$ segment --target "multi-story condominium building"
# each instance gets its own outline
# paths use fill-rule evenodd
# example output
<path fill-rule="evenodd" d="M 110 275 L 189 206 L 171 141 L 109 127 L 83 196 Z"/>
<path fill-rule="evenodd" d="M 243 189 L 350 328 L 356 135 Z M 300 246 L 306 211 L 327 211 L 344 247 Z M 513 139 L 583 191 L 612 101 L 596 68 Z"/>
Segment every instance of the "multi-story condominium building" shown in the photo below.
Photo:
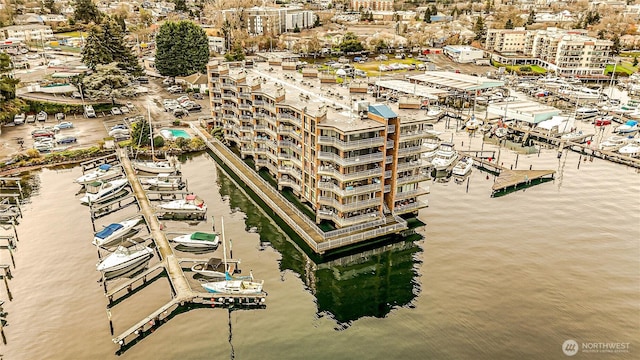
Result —
<path fill-rule="evenodd" d="M 0 29 L 6 39 L 16 39 L 22 41 L 22 42 L 37 41 L 52 39 L 54 35 L 50 26 L 44 25 L 32 24 L 34 25 L 16 25 L 4 27 Z"/>
<path fill-rule="evenodd" d="M 248 32 L 253 35 L 262 35 L 266 34 L 277 35 L 288 31 L 292 31 L 297 27 L 300 29 L 312 27 L 315 22 L 315 15 L 312 11 L 304 10 L 298 7 L 281 8 L 269 7 L 253 7 L 246 9 L 228 9 L 222 11 L 223 19 L 240 18 L 246 26 Z"/>
<path fill-rule="evenodd" d="M 382 11 L 392 11 L 394 10 L 393 6 L 394 2 L 393 0 L 351 0 L 350 5 L 351 9 L 358 11 L 361 9 L 365 10 Z"/>
<path fill-rule="evenodd" d="M 276 181 L 279 189 L 289 188 L 315 211 L 316 222 L 331 221 L 339 228 L 384 219 L 388 216 L 414 213 L 428 204 L 417 199 L 428 192 L 418 185 L 429 178 L 424 173 L 429 164 L 421 159 L 427 119 L 421 116 L 400 116 L 387 106 L 380 104 L 370 105 L 360 102 L 354 110 L 345 105 L 326 105 L 319 96 L 307 93 L 284 82 L 268 82 L 252 70 L 233 68 L 228 64 L 213 63 L 208 65 L 209 86 L 212 114 L 218 126 L 222 127 L 225 141 L 238 147 L 242 158 L 252 157 L 256 169 L 266 169 Z"/>
<path fill-rule="evenodd" d="M 608 40 L 603 40 L 587 36 L 585 30 L 565 30 L 554 28 L 549 28 L 545 30 L 526 30 L 522 28 L 515 29 L 493 29 L 488 31 L 485 49 L 494 52 L 493 58 L 500 62 L 511 63 L 517 59 L 517 63 L 536 64 L 555 71 L 558 75 L 573 76 L 603 75 L 607 62 L 610 62 L 612 42 Z"/>

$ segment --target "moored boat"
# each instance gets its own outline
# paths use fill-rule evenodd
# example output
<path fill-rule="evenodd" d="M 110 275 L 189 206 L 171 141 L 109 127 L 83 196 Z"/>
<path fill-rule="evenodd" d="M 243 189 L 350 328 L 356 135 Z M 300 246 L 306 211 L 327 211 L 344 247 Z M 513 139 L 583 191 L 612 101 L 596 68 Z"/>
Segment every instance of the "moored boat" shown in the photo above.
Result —
<path fill-rule="evenodd" d="M 628 140 L 628 138 L 620 136 L 612 136 L 599 144 L 598 149 L 600 150 L 611 151 L 615 151 L 627 144 Z"/>
<path fill-rule="evenodd" d="M 115 242 L 119 241 L 133 229 L 137 225 L 140 223 L 141 219 L 139 216 L 134 218 L 125 220 L 107 225 L 104 229 L 95 233 L 94 239 L 92 243 L 97 246 L 107 246 L 111 245 Z"/>
<path fill-rule="evenodd" d="M 97 270 L 103 272 L 111 272 L 126 269 L 137 266 L 141 263 L 150 259 L 153 254 L 153 250 L 146 246 L 135 246 L 127 247 L 120 245 L 116 250 L 101 261 L 97 266 Z"/>
<path fill-rule="evenodd" d="M 619 134 L 627 134 L 632 133 L 638 131 L 638 122 L 634 120 L 628 120 L 627 122 L 621 125 L 616 128 L 615 132 Z"/>
<path fill-rule="evenodd" d="M 632 157 L 636 157 L 640 156 L 640 138 L 634 138 L 629 141 L 629 143 L 625 145 L 618 149 L 618 152 L 621 154 Z"/>
<path fill-rule="evenodd" d="M 154 178 L 150 178 L 146 180 L 146 184 L 159 189 L 180 189 L 184 187 L 184 184 L 179 177 L 171 177 L 169 173 L 161 173 Z"/>
<path fill-rule="evenodd" d="M 147 161 L 141 160 L 132 161 L 133 168 L 139 171 L 156 174 L 162 174 L 160 173 L 169 174 L 174 173 L 179 170 L 176 162 L 172 159 L 163 161 L 157 161 L 151 160 Z"/>
<path fill-rule="evenodd" d="M 444 170 L 448 168 L 458 157 L 458 153 L 454 148 L 454 144 L 450 143 L 442 143 L 436 152 L 435 158 L 431 162 L 436 170 Z"/>
<path fill-rule="evenodd" d="M 207 211 L 207 206 L 202 199 L 196 196 L 197 195 L 190 194 L 183 199 L 175 200 L 165 203 L 158 204 L 158 208 L 167 211 L 186 212 L 203 213 Z"/>
<path fill-rule="evenodd" d="M 219 235 L 214 233 L 198 232 L 194 232 L 192 233 L 178 236 L 172 239 L 172 241 L 178 244 L 189 247 L 200 248 L 217 248 L 220 242 Z"/>
<path fill-rule="evenodd" d="M 79 184 L 84 185 L 99 180 L 109 180 L 121 176 L 122 172 L 120 167 L 115 167 L 109 164 L 101 164 L 98 168 L 79 177 L 73 181 Z"/>
<path fill-rule="evenodd" d="M 464 176 L 470 172 L 472 168 L 473 163 L 473 159 L 470 157 L 462 157 L 454 167 L 452 170 L 452 175 Z"/>
<path fill-rule="evenodd" d="M 202 287 L 207 291 L 211 293 L 222 294 L 236 294 L 240 295 L 261 294 L 263 286 L 264 280 L 259 282 L 252 280 L 235 280 L 230 277 L 228 273 L 226 273 L 226 279 L 222 281 L 215 281 L 202 284 Z"/>
<path fill-rule="evenodd" d="M 102 202 L 113 198 L 117 196 L 124 188 L 128 183 L 128 179 L 116 179 L 111 181 L 104 181 L 100 180 L 85 185 L 87 189 L 85 195 L 80 200 L 82 204 L 97 203 Z"/>
<path fill-rule="evenodd" d="M 219 258 L 210 258 L 208 261 L 204 262 L 195 263 L 191 268 L 192 271 L 203 276 L 213 278 L 217 277 L 220 278 L 224 278 L 226 273 L 233 274 L 238 271 L 239 260 L 227 259 L 226 266 L 224 260 Z"/>
<path fill-rule="evenodd" d="M 475 116 L 472 116 L 465 124 L 465 128 L 468 130 L 473 131 L 477 130 L 482 124 L 482 120 L 481 122 L 480 120 L 475 118 Z"/>

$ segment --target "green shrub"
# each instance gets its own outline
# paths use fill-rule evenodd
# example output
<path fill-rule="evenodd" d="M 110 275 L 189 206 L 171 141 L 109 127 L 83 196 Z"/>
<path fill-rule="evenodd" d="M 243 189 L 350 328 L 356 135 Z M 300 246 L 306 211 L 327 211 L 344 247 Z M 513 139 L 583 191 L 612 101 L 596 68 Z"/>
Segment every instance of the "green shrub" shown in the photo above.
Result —
<path fill-rule="evenodd" d="M 153 140 L 154 147 L 159 148 L 164 146 L 165 142 L 164 138 L 161 136 L 155 136 Z"/>
<path fill-rule="evenodd" d="M 181 123 L 182 122 L 178 119 L 174 119 L 172 123 L 174 127 L 175 126 L 179 126 Z"/>

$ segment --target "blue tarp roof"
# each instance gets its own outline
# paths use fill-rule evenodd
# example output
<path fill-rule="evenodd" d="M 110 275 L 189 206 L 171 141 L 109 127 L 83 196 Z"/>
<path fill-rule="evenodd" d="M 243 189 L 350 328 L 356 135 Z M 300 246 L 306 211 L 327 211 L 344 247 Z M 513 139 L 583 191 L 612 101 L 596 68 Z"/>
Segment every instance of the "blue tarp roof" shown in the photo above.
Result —
<path fill-rule="evenodd" d="M 118 223 L 114 223 L 107 226 L 102 230 L 95 235 L 97 238 L 104 239 L 112 234 L 119 229 L 123 227 L 124 226 Z"/>
<path fill-rule="evenodd" d="M 105 171 L 109 170 L 111 167 L 111 165 L 109 164 L 103 164 L 99 166 L 99 169 Z"/>
<path fill-rule="evenodd" d="M 368 110 L 371 114 L 372 113 L 387 119 L 392 118 L 397 118 L 398 116 L 393 110 L 386 105 L 382 104 L 374 104 L 369 106 Z"/>

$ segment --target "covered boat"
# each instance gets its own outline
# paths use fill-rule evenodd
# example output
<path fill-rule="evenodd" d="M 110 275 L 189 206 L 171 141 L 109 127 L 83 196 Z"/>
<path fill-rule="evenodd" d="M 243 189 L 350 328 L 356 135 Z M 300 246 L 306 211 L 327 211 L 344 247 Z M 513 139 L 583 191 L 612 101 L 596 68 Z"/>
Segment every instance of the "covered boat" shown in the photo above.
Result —
<path fill-rule="evenodd" d="M 92 243 L 97 246 L 107 246 L 111 245 L 115 242 L 119 241 L 133 229 L 141 220 L 139 217 L 134 217 L 136 218 L 125 220 L 119 222 L 110 224 L 100 231 L 95 233 L 94 239 Z"/>
<path fill-rule="evenodd" d="M 636 157 L 640 156 L 640 138 L 633 138 L 635 139 L 631 139 L 629 143 L 621 147 L 618 151 L 621 154 L 632 157 Z"/>
<path fill-rule="evenodd" d="M 473 159 L 469 157 L 463 157 L 463 158 L 459 160 L 452 170 L 452 174 L 460 176 L 464 176 L 470 172 L 472 168 L 473 163 Z"/>
<path fill-rule="evenodd" d="M 146 184 L 159 189 L 180 189 L 184 187 L 184 184 L 179 177 L 175 177 L 169 176 L 171 175 L 167 173 L 158 174 L 155 178 L 150 178 L 146 180 Z"/>
<path fill-rule="evenodd" d="M 120 167 L 115 167 L 109 164 L 101 164 L 98 168 L 79 177 L 74 181 L 77 183 L 83 185 L 96 181 L 101 180 L 109 180 L 121 176 L 122 172 Z"/>
<path fill-rule="evenodd" d="M 182 199 L 172 201 L 158 205 L 159 208 L 166 211 L 185 212 L 190 212 L 201 213 L 206 212 L 207 206 L 202 199 L 195 195 L 191 194 Z"/>
<path fill-rule="evenodd" d="M 120 245 L 116 250 L 101 261 L 97 266 L 97 270 L 103 272 L 112 272 L 131 268 L 137 266 L 151 258 L 153 254 L 153 250 L 146 246 L 137 246 L 127 247 Z"/>
<path fill-rule="evenodd" d="M 619 126 L 615 131 L 616 133 L 623 134 L 627 134 L 632 133 L 636 131 L 638 131 L 638 122 L 634 120 L 629 120 L 624 124 Z"/>
<path fill-rule="evenodd" d="M 128 179 L 118 179 L 110 181 L 105 181 L 101 180 L 87 184 L 86 186 L 87 190 L 86 194 L 80 199 L 81 203 L 85 204 L 101 202 L 111 199 L 117 196 L 120 191 L 124 189 L 124 188 L 128 183 Z"/>
<path fill-rule="evenodd" d="M 227 259 L 225 269 L 225 260 L 218 258 L 210 258 L 208 261 L 204 262 L 195 263 L 191 268 L 192 271 L 206 277 L 215 277 L 224 278 L 226 273 L 232 274 L 238 271 L 238 264 L 241 262 L 238 260 Z"/>
<path fill-rule="evenodd" d="M 178 244 L 189 247 L 202 248 L 215 248 L 220 244 L 219 235 L 215 233 L 197 232 L 192 233 L 183 235 L 173 238 L 172 241 Z"/>

